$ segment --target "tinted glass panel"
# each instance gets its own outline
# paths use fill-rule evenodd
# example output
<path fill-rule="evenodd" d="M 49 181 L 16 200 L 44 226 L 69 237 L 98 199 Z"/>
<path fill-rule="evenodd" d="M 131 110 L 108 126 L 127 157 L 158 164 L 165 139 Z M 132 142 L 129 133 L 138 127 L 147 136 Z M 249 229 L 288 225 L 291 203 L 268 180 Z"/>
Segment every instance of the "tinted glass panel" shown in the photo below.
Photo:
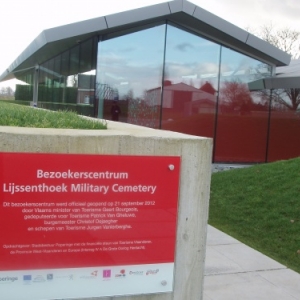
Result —
<path fill-rule="evenodd" d="M 54 63 L 53 59 L 46 62 L 40 66 L 39 79 L 39 89 L 38 87 L 39 95 L 38 100 L 42 102 L 51 102 L 52 100 L 51 84 L 52 78 L 51 71 L 52 73 L 51 66 L 53 70 L 53 67 Z"/>
<path fill-rule="evenodd" d="M 268 117 L 269 99 L 264 92 L 251 92 L 248 87 L 247 83 L 266 76 L 270 76 L 270 68 L 266 65 L 258 61 L 223 47 L 222 49 L 220 86 L 218 108 L 217 128 L 215 142 L 215 156 L 214 158 L 216 162 L 264 162 L 266 158 L 266 153 L 268 130 Z"/>
<path fill-rule="evenodd" d="M 168 26 L 167 33 L 165 69 L 165 76 L 163 94 L 162 121 L 162 128 L 179 132 L 201 136 L 213 137 L 215 120 L 217 92 L 218 86 L 218 72 L 219 66 L 220 46 L 202 38 L 172 26 Z"/>
<path fill-rule="evenodd" d="M 95 60 L 97 49 L 98 39 L 94 38 L 85 42 L 80 45 L 80 64 L 79 62 L 80 67 L 78 77 L 77 105 L 77 109 L 80 114 L 91 116 L 95 116 L 94 105 L 95 91 L 95 87 L 96 69 Z"/>
<path fill-rule="evenodd" d="M 80 53 L 79 72 L 82 73 L 88 72 L 91 70 L 95 70 L 96 66 L 95 63 L 95 59 L 93 59 L 91 58 L 96 56 L 97 44 L 97 39 L 93 38 L 85 42 L 80 45 Z"/>
<path fill-rule="evenodd" d="M 268 157 L 268 161 L 272 161 L 292 158 L 300 156 L 300 89 L 293 88 L 295 89 L 284 89 L 272 91 L 272 105 L 270 125 L 269 146 Z"/>
<path fill-rule="evenodd" d="M 119 37 L 100 42 L 98 46 L 98 61 L 97 70 L 96 93 L 98 100 L 98 117 L 101 118 L 117 120 L 150 127 L 158 128 L 159 122 L 161 99 L 162 69 L 165 29 L 166 25 L 161 25 L 155 27 Z M 116 106 L 112 106 L 115 101 Z"/>
<path fill-rule="evenodd" d="M 70 64 L 69 75 L 72 74 L 77 74 L 79 71 L 79 52 L 80 48 L 79 45 L 70 50 Z"/>
<path fill-rule="evenodd" d="M 93 116 L 95 115 L 94 110 L 95 72 L 95 62 L 97 42 L 96 36 L 95 38 L 88 40 L 42 64 L 40 67 L 39 76 L 38 98 L 39 106 L 50 109 L 57 110 L 71 110 L 83 115 Z"/>
<path fill-rule="evenodd" d="M 60 55 L 61 63 L 61 74 L 65 76 L 67 76 L 69 73 L 69 62 L 70 56 L 70 52 L 69 50 L 65 52 Z"/>
<path fill-rule="evenodd" d="M 34 68 L 21 72 L 15 73 L 16 78 L 24 83 L 20 84 L 16 84 L 15 96 L 15 100 L 25 100 L 32 101 L 33 97 L 33 88 L 35 72 L 35 68 Z"/>

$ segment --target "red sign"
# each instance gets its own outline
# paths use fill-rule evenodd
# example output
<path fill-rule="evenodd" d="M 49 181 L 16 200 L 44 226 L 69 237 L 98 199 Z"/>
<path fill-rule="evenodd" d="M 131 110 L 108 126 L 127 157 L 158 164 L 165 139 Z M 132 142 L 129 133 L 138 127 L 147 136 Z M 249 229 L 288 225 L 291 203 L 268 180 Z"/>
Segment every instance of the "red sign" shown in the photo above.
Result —
<path fill-rule="evenodd" d="M 0 245 L 0 271 L 15 270 L 28 270 L 70 268 L 101 266 L 131 265 L 174 262 L 180 161 L 180 157 L 88 155 L 54 154 L 0 153 L 0 183 L 0 224 L 1 228 Z"/>

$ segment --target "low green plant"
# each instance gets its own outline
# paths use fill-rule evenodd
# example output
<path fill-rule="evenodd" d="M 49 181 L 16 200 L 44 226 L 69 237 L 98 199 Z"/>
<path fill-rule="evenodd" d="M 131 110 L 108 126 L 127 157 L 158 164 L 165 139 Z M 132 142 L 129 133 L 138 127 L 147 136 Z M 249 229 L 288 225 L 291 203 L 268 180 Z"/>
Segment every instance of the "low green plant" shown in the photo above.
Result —
<path fill-rule="evenodd" d="M 212 174 L 209 221 L 209 224 L 234 237 L 244 243 L 272 258 L 292 269 L 300 273 L 300 162 L 300 158 L 266 164 L 256 165 L 248 168 L 231 170 Z"/>
<path fill-rule="evenodd" d="M 84 118 L 78 115 L 74 112 L 68 111 L 56 111 L 56 112 L 38 109 L 33 107 L 23 106 L 6 103 L 2 100 L 0 103 L 0 126 L 32 127 L 39 128 L 50 128 L 73 129 L 107 129 L 106 124 L 99 120 L 95 119 L 95 120 Z"/>

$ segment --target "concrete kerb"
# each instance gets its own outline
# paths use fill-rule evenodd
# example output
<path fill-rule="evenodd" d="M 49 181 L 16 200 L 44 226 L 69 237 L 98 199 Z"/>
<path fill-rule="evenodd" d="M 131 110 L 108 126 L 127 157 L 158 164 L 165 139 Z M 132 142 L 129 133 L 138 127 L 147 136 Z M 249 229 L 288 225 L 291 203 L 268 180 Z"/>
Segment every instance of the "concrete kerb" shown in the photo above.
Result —
<path fill-rule="evenodd" d="M 204 266 L 205 258 L 211 171 L 212 143 L 211 139 L 193 136 L 169 131 L 157 130 L 126 124 L 108 121 L 108 130 L 84 130 L 50 129 L 10 127 L 0 127 L 0 152 L 7 152 L 54 153 L 68 153 L 110 155 L 172 156 L 181 156 L 180 186 L 175 257 L 174 284 L 174 291 L 170 293 L 114 297 L 104 297 L 95 299 L 154 300 L 169 300 L 196 299 L 201 300 L 203 295 Z"/>

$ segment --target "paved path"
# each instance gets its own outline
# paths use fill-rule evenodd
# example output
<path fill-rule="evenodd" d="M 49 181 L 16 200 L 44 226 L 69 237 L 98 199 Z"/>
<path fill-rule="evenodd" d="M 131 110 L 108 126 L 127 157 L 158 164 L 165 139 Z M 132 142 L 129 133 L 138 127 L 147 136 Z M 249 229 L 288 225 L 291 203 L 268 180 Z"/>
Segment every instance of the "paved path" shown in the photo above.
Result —
<path fill-rule="evenodd" d="M 245 245 L 233 238 L 210 226 L 209 225 L 208 230 L 206 253 L 206 262 L 203 300 L 300 300 L 300 274 L 289 269 L 257 251 Z"/>

